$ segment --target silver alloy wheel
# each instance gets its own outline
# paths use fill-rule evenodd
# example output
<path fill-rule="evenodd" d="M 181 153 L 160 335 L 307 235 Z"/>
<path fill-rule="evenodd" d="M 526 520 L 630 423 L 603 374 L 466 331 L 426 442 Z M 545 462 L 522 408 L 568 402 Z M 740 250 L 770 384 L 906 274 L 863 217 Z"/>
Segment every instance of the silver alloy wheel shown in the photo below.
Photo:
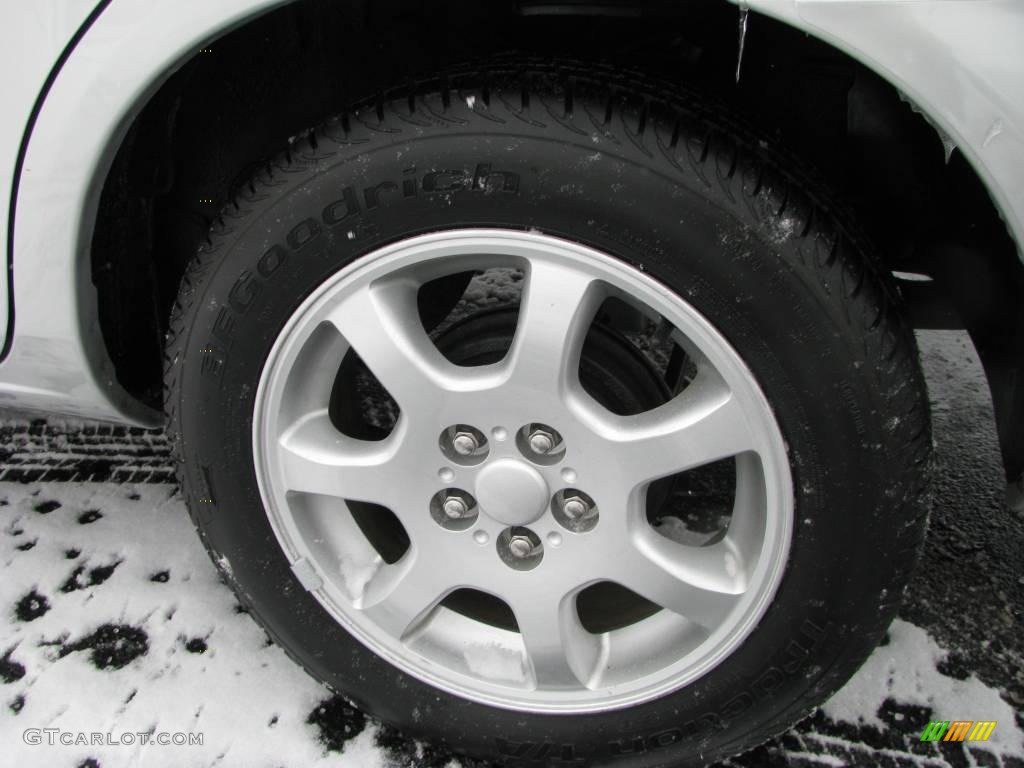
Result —
<path fill-rule="evenodd" d="M 418 236 L 378 249 L 338 271 L 305 300 L 282 330 L 268 358 L 258 388 L 253 422 L 256 477 L 270 522 L 296 576 L 334 618 L 369 648 L 402 670 L 436 687 L 474 701 L 522 711 L 580 713 L 632 706 L 681 688 L 724 661 L 757 624 L 773 597 L 787 559 L 793 523 L 793 492 L 785 445 L 771 409 L 750 371 L 725 339 L 695 309 L 642 271 L 583 245 L 533 232 L 473 228 Z M 601 406 L 579 385 L 578 370 L 584 336 L 599 305 L 611 295 L 672 323 L 674 339 L 696 364 L 697 375 L 683 391 L 665 404 L 636 416 L 617 416 Z M 524 270 L 525 282 L 513 346 L 501 362 L 477 367 L 458 367 L 442 355 L 422 327 L 417 308 L 418 286 L 444 275 L 511 264 Z M 646 488 L 653 480 L 728 457 L 736 457 L 736 490 L 732 517 L 724 537 L 704 546 L 686 546 L 657 533 L 644 515 Z M 401 406 L 396 428 L 382 441 L 359 441 L 336 430 L 327 412 L 337 367 L 351 347 Z M 664 609 L 629 626 L 594 635 L 580 623 L 574 597 L 587 586 L 604 581 L 620 584 Z M 369 502 L 389 508 L 405 528 L 411 544 L 397 562 L 386 563 L 358 526 L 345 501 Z M 501 598 L 514 614 L 519 632 L 492 626 L 439 604 L 460 588 L 471 588 Z M 476 462 L 458 461 L 439 447 L 439 433 L 465 434 L 452 425 L 472 425 L 487 441 Z M 534 456 L 517 434 L 534 434 L 534 446 L 549 448 L 535 425 L 547 425 L 561 442 L 557 453 Z M 577 530 L 564 523 L 577 518 L 595 522 Z"/>

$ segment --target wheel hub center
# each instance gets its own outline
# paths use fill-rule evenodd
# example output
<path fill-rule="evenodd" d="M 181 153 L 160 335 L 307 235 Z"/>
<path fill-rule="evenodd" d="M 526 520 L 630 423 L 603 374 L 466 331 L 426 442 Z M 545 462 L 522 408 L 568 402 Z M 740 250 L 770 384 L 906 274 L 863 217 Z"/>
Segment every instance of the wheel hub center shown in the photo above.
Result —
<path fill-rule="evenodd" d="M 544 514 L 549 497 L 547 485 L 539 472 L 523 462 L 515 459 L 501 459 L 483 467 L 476 481 L 476 497 L 483 512 L 493 519 L 508 526 L 523 526 L 533 522 Z"/>

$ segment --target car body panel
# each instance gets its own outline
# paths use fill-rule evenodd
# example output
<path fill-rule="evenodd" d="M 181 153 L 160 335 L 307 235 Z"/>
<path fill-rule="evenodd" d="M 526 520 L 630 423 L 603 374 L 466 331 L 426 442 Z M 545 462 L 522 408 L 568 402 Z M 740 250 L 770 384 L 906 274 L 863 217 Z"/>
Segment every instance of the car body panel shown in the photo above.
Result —
<path fill-rule="evenodd" d="M 119 386 L 102 340 L 96 309 L 96 293 L 89 276 L 91 238 L 101 185 L 133 116 L 170 73 L 209 41 L 286 0 L 113 0 L 75 47 L 47 94 L 28 142 L 23 175 L 19 179 L 13 243 L 15 326 L 10 353 L 0 366 L 0 404 L 144 425 L 159 424 L 160 415 L 137 402 Z M 1019 244 L 1024 242 L 1024 66 L 1018 42 L 1024 39 L 1024 3 L 1001 0 L 747 0 L 745 6 L 777 18 L 845 50 L 894 84 L 945 135 L 951 138 L 979 172 Z M 3 13 L 32 17 L 43 6 L 52 10 L 60 0 L 50 0 Z M 11 152 L 9 128 L 5 126 L 3 157 Z M 754 23 L 747 34 L 758 34 Z"/>
<path fill-rule="evenodd" d="M 24 4 L 10 3 L 0 4 L 0 72 L 17 73 L 17 77 L 4 77 L 0 83 L 0 101 L 3 105 L 4 117 L 0 122 L 0 177 L 6 190 L 12 189 L 22 141 L 37 101 L 60 55 L 96 5 L 96 0 L 36 0 L 28 13 Z M 7 269 L 0 269 L 0 349 L 6 339 L 11 308 L 9 304 L 9 275 Z M 8 241 L 8 198 L 4 195 L 4 214 L 0 216 L 0 241 L 6 249 Z"/>
<path fill-rule="evenodd" d="M 887 79 L 939 132 L 945 144 L 963 153 L 985 184 L 1017 244 L 1019 256 L 1024 259 L 1024 57 L 1024 2 L 1011 0 L 747 0 L 748 8 L 770 15 L 834 45 Z"/>
<path fill-rule="evenodd" d="M 147 0 L 114 0 L 80 41 L 51 87 L 30 137 L 18 189 L 13 242 L 15 329 L 9 354 L 0 367 L 0 405 L 151 426 L 161 423 L 160 415 L 131 397 L 119 384 L 103 343 L 96 307 L 96 293 L 89 276 L 91 239 L 102 182 L 133 116 L 170 73 L 213 37 L 286 0 L 176 0 L 170 3 Z M 53 151 L 74 146 L 75 152 Z"/>

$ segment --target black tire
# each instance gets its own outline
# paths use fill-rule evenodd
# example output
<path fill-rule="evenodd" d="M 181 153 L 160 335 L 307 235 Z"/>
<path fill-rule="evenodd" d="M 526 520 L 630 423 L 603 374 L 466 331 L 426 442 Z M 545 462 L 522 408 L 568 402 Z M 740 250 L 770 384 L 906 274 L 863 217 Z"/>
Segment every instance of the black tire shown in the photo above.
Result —
<path fill-rule="evenodd" d="M 445 742 L 457 752 L 510 765 L 698 765 L 747 750 L 794 724 L 844 682 L 874 648 L 895 613 L 927 526 L 923 495 L 930 444 L 929 418 L 915 343 L 886 277 L 874 269 L 869 246 L 821 191 L 792 161 L 694 95 L 655 86 L 635 76 L 555 62 L 457 72 L 349 111 L 296 141 L 257 176 L 222 214 L 183 280 L 166 349 L 166 410 L 183 490 L 205 544 L 254 615 L 300 664 L 370 713 L 410 734 Z M 682 690 L 635 708 L 585 716 L 523 714 L 474 704 L 432 688 L 390 666 L 346 633 L 295 579 L 261 510 L 250 445 L 254 394 L 265 358 L 280 329 L 301 300 L 339 268 L 380 245 L 435 229 L 475 226 L 530 228 L 584 243 L 642 268 L 699 309 L 740 353 L 769 398 L 788 444 L 796 492 L 796 525 L 786 572 L 774 602 L 759 625 L 729 660 Z M 335 227 L 321 215 L 344 187 L 359 191 L 362 204 Z M 269 243 L 286 249 L 271 277 L 261 259 Z M 369 209 L 363 191 L 384 182 L 391 184 Z M 413 176 L 421 192 L 412 198 L 392 191 Z M 456 170 L 434 180 L 434 193 L 423 192 L 423 173 Z"/>

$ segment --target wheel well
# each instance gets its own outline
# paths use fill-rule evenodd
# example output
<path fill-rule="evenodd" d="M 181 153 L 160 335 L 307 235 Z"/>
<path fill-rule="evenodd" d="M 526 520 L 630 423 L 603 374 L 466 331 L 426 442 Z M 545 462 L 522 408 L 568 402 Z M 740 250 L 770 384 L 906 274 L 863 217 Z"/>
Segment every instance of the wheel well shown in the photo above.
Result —
<path fill-rule="evenodd" d="M 211 43 L 166 80 L 134 119 L 104 183 L 91 251 L 91 272 L 98 294 L 101 329 L 121 385 L 147 403 L 159 406 L 163 337 L 180 278 L 213 219 L 255 169 L 282 148 L 288 138 L 321 121 L 350 102 L 463 61 L 509 51 L 608 61 L 679 81 L 708 92 L 754 121 L 769 138 L 797 153 L 846 200 L 877 245 L 887 270 L 928 278 L 900 282 L 915 326 L 968 329 L 988 374 L 1008 475 L 1016 479 L 1024 468 L 1024 330 L 1024 273 L 1014 244 L 982 183 L 959 152 L 948 155 L 937 133 L 892 86 L 842 52 L 767 17 L 751 16 L 738 69 L 738 9 L 720 0 L 681 3 L 634 0 L 583 3 L 539 1 L 480 3 L 475 0 L 302 0 L 271 11 Z"/>

